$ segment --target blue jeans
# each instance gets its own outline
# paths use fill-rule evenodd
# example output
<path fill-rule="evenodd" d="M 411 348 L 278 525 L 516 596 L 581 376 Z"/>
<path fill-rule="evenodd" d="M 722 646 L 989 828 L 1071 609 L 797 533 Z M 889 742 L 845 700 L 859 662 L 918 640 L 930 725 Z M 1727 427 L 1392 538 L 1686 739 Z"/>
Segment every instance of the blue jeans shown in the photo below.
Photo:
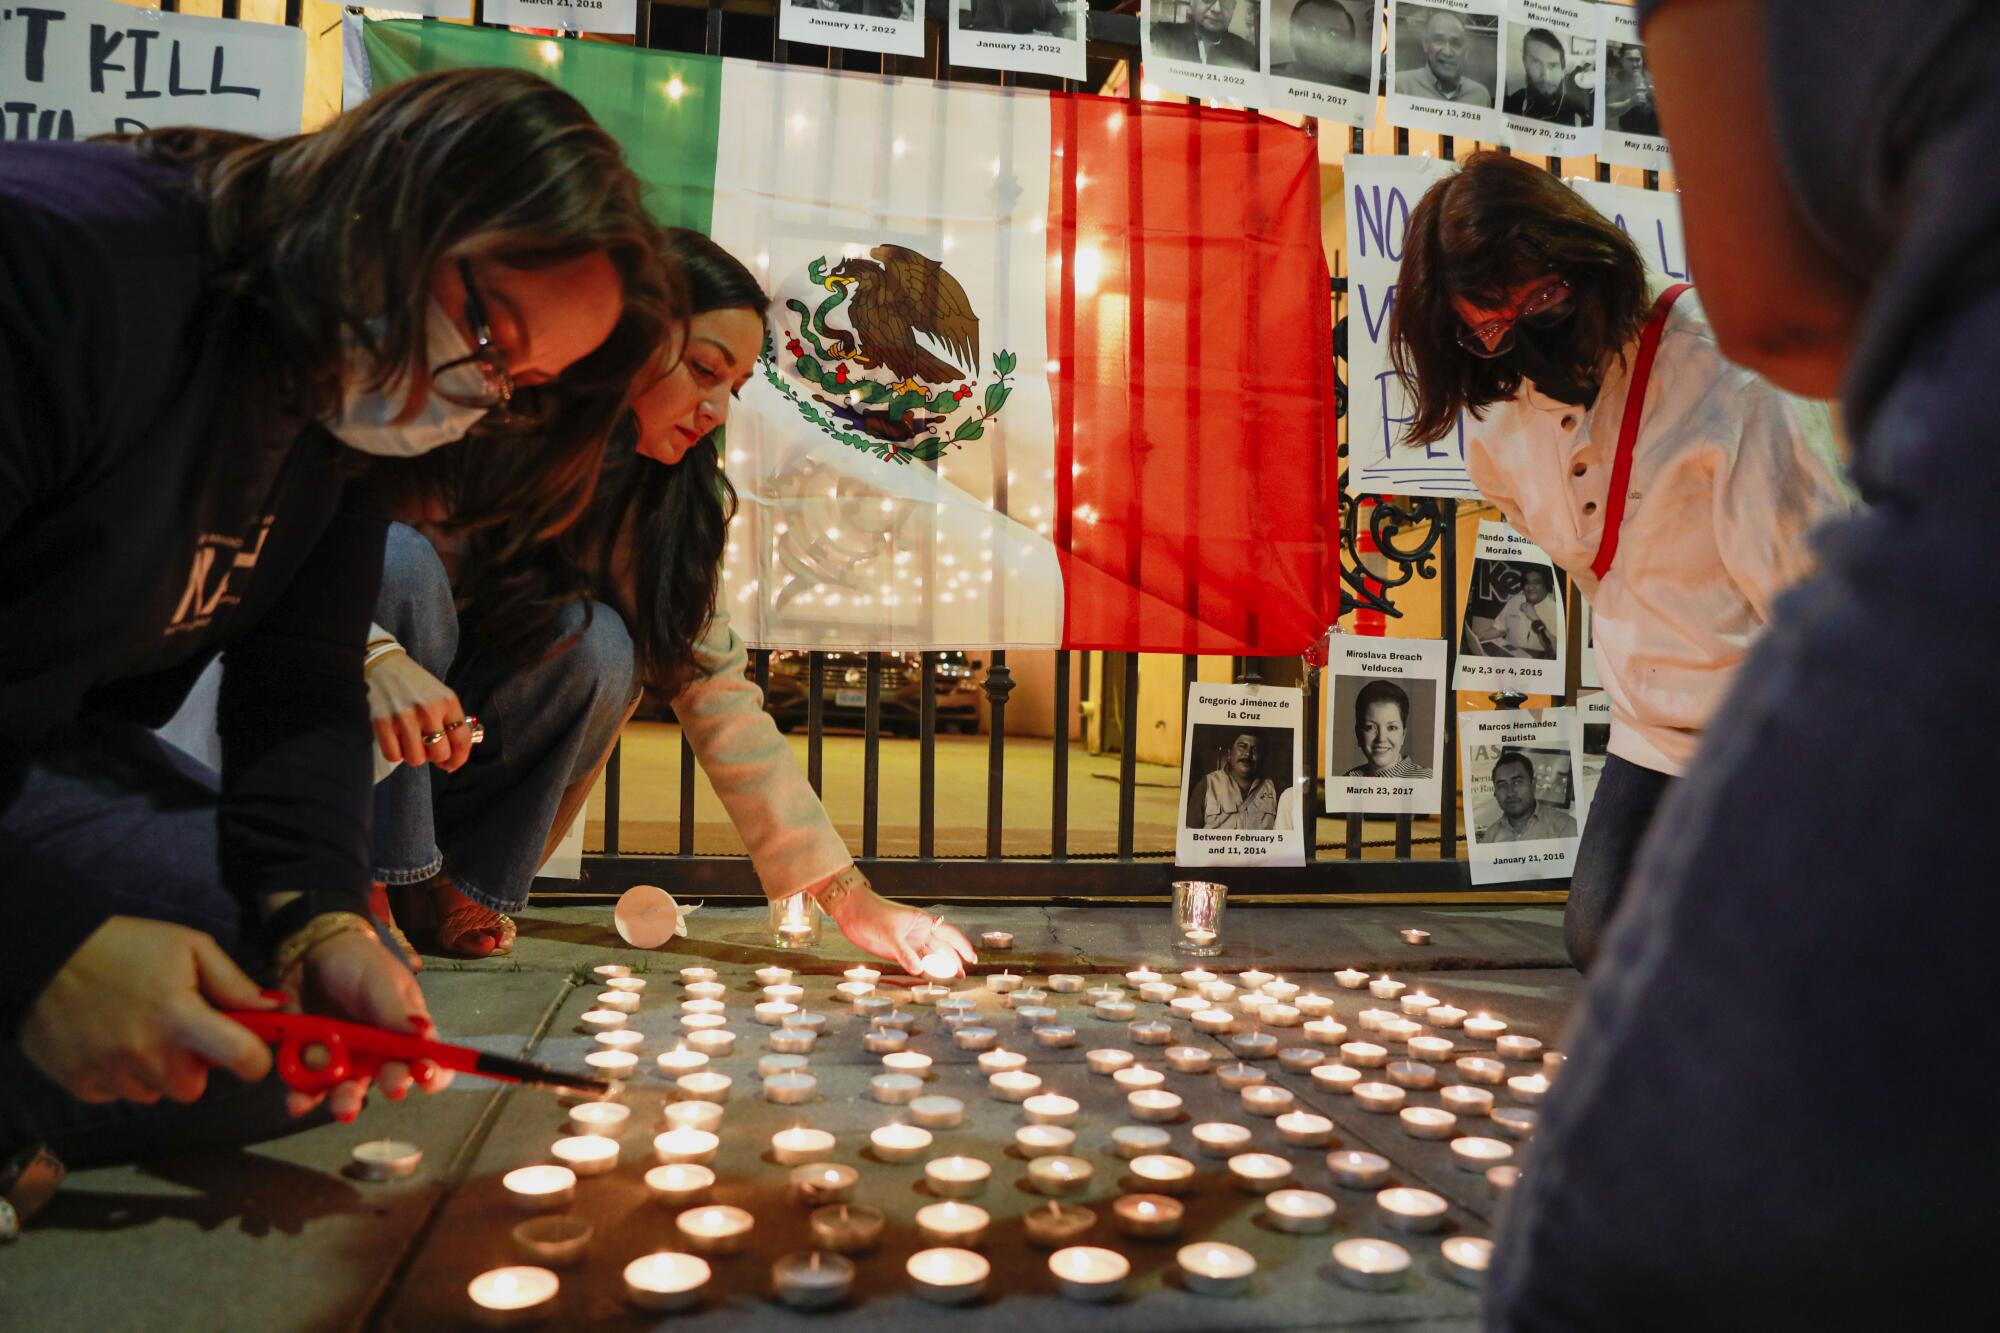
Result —
<path fill-rule="evenodd" d="M 476 625 L 462 625 L 445 569 L 428 540 L 412 528 L 397 523 L 390 527 L 376 621 L 396 636 L 415 661 L 452 688 L 469 714 L 479 716 L 488 736 L 457 773 L 402 766 L 376 786 L 374 840 L 375 878 L 391 885 L 416 884 L 447 871 L 460 892 L 479 904 L 504 912 L 524 908 L 564 790 L 589 775 L 610 745 L 635 694 L 634 646 L 618 613 L 601 603 L 588 608 L 578 603 L 565 609 L 560 634 L 581 636 L 562 654 L 522 668 L 502 664 L 481 647 Z"/>
<path fill-rule="evenodd" d="M 1595 959 L 1604 932 L 1620 904 L 1642 842 L 1658 808 L 1673 782 L 1671 776 L 1607 755 L 1579 843 L 1563 923 L 1566 949 L 1574 966 L 1586 970 Z"/>
<path fill-rule="evenodd" d="M 141 727 L 95 720 L 66 726 L 41 747 L 16 800 L 0 814 L 0 826 L 65 864 L 109 896 L 114 913 L 180 924 L 207 932 L 252 976 L 266 968 L 254 906 L 236 899 L 221 885 L 216 820 L 218 784 L 213 773 Z M 0 1040 L 0 1156 L 28 1143 L 46 1143 L 71 1167 L 256 1141 L 322 1122 L 324 1112 L 293 1120 L 284 1111 L 285 1086 L 274 1076 L 247 1086 L 224 1071 L 211 1071 L 206 1094 L 194 1104 L 83 1103 L 70 1096 L 30 1063 L 16 1041 Z"/>

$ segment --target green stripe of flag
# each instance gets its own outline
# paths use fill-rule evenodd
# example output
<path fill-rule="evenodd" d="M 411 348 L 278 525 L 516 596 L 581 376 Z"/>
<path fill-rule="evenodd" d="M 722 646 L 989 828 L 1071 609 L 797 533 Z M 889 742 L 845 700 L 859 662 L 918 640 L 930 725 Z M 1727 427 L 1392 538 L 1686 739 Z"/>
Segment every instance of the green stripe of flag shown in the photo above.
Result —
<path fill-rule="evenodd" d="M 717 57 L 635 49 L 613 44 L 575 40 L 530 41 L 508 32 L 437 22 L 398 20 L 366 23 L 365 38 L 373 85 L 377 89 L 420 73 L 477 66 L 514 67 L 541 75 L 576 97 L 623 147 L 634 170 L 646 184 L 648 205 L 663 224 L 709 232 L 713 213 L 716 156 L 722 94 L 722 61 Z"/>

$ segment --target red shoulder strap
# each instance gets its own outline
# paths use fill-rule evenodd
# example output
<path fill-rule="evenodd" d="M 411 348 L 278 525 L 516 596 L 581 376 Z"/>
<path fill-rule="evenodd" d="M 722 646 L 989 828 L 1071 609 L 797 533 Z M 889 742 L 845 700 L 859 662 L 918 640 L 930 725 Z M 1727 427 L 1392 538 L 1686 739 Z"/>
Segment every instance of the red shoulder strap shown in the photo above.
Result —
<path fill-rule="evenodd" d="M 1656 300 L 1642 335 L 1629 383 L 1605 512 L 1601 544 L 1591 567 L 1594 577 L 1601 583 L 1616 557 L 1638 432 L 1652 364 L 1670 310 L 1679 297 L 1692 288 L 1686 282 L 1669 285 Z"/>

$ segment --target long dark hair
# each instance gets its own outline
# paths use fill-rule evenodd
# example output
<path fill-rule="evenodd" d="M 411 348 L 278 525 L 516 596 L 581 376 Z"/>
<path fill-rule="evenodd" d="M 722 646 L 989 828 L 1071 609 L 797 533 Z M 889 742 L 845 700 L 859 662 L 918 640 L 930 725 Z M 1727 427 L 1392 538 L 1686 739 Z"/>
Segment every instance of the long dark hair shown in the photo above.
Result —
<path fill-rule="evenodd" d="M 676 464 L 663 464 L 637 454 L 638 420 L 628 411 L 615 437 L 592 503 L 578 523 L 531 560 L 497 561 L 486 540 L 474 539 L 461 566 L 460 603 L 477 603 L 483 641 L 517 661 L 568 648 L 555 642 L 557 617 L 564 605 L 610 583 L 621 541 L 629 542 L 634 562 L 635 623 L 631 625 L 640 680 L 659 697 L 673 698 L 694 674 L 693 651 L 714 615 L 728 526 L 736 509 L 736 495 L 722 469 L 720 429 L 694 444 Z M 763 316 L 769 300 L 760 283 L 736 257 L 699 232 L 676 228 L 666 232 L 663 247 L 685 276 L 692 315 L 739 308 Z"/>
<path fill-rule="evenodd" d="M 1411 213 L 1390 324 L 1392 363 L 1413 397 L 1414 413 L 1403 435 L 1409 445 L 1436 442 L 1451 432 L 1462 409 L 1479 416 L 1487 405 L 1514 397 L 1522 377 L 1504 358 L 1481 359 L 1456 342 L 1463 323 L 1450 305 L 1454 295 L 1486 309 L 1504 305 L 1512 291 L 1552 272 L 1563 276 L 1572 290 L 1575 311 L 1563 328 L 1577 381 L 1593 381 L 1643 328 L 1648 309 L 1645 264 L 1630 238 L 1554 175 L 1523 160 L 1489 150 L 1473 154 L 1458 171 L 1431 186 Z"/>
<path fill-rule="evenodd" d="M 216 296 L 254 309 L 262 336 L 243 380 L 255 408 L 301 424 L 326 416 L 340 406 L 348 348 L 358 348 L 377 366 L 377 390 L 409 366 L 417 371 L 413 389 L 427 392 L 426 336 L 432 276 L 453 255 L 486 258 L 518 268 L 544 267 L 603 250 L 620 276 L 624 312 L 607 341 L 552 383 L 518 393 L 511 422 L 478 424 L 468 442 L 422 459 L 375 465 L 394 490 L 436 500 L 457 526 L 496 528 L 516 547 L 556 534 L 581 513 L 634 380 L 685 313 L 685 288 L 660 246 L 621 148 L 571 95 L 527 72 L 485 68 L 421 75 L 388 87 L 314 133 L 270 140 L 189 129 L 153 131 L 128 140 L 138 154 L 190 168 L 194 188 L 207 204 L 218 261 Z"/>

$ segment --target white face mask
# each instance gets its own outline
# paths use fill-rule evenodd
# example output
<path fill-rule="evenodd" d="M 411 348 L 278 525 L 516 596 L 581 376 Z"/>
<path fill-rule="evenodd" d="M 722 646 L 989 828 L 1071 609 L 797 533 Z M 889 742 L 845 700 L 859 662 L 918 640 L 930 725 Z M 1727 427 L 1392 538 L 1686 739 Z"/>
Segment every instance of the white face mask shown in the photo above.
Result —
<path fill-rule="evenodd" d="M 398 375 L 379 391 L 369 389 L 373 368 L 359 352 L 350 353 L 343 407 L 338 415 L 324 419 L 322 424 L 346 445 L 368 454 L 387 457 L 416 457 L 462 438 L 486 413 L 486 409 L 459 405 L 442 398 L 434 389 L 412 419 L 397 423 L 409 396 L 409 373 Z M 444 307 L 432 301 L 427 320 L 427 357 L 433 369 L 469 356 L 473 350 Z"/>

